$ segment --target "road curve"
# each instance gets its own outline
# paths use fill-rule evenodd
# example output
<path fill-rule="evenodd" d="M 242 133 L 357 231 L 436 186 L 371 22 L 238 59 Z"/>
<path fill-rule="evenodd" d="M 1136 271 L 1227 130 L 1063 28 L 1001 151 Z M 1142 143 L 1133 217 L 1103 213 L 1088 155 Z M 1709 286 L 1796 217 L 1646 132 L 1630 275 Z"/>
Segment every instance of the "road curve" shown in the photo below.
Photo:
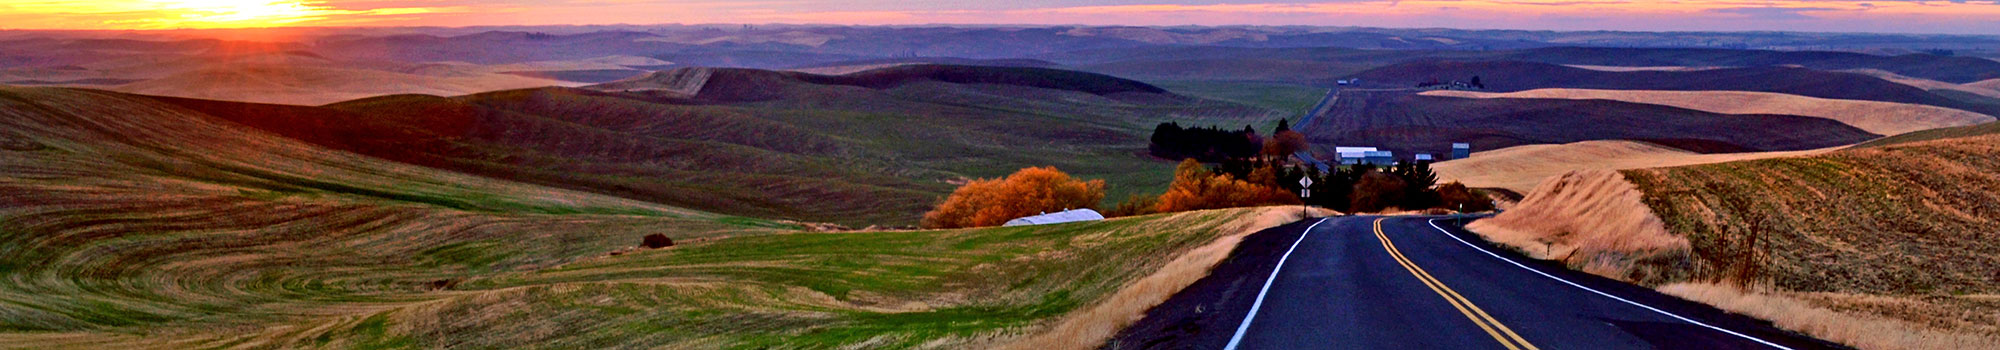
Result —
<path fill-rule="evenodd" d="M 1522 350 L 1567 349 L 1823 349 L 1844 347 L 1771 327 L 1766 323 L 1620 282 L 1573 271 L 1493 247 L 1455 225 L 1455 219 L 1444 217 L 1381 217 L 1355 216 L 1313 220 L 1277 227 L 1251 236 L 1212 274 L 1149 312 L 1146 318 L 1122 332 L 1104 347 L 1110 349 L 1493 349 Z"/>

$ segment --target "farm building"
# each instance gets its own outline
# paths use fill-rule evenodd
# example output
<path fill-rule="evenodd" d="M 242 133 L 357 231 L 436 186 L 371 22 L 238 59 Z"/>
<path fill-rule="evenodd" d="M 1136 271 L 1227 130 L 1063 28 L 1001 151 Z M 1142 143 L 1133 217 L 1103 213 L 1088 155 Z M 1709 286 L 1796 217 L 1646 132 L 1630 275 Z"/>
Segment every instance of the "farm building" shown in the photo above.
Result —
<path fill-rule="evenodd" d="M 1046 213 L 1039 215 L 1019 218 L 1007 221 L 1003 226 L 1017 226 L 1051 224 L 1074 222 L 1102 220 L 1106 218 L 1098 212 L 1091 209 L 1075 209 L 1052 213 Z"/>
<path fill-rule="evenodd" d="M 1469 143 L 1452 143 L 1451 159 L 1462 159 L 1469 158 L 1471 152 Z"/>

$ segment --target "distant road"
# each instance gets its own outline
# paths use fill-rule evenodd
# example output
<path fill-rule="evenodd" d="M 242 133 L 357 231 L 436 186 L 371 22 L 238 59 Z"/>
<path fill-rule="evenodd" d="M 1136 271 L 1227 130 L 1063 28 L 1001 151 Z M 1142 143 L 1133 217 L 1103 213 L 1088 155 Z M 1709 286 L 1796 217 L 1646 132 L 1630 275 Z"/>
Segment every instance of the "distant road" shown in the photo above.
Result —
<path fill-rule="evenodd" d="M 1822 349 L 1842 347 L 1771 327 L 1768 323 L 1735 315 L 1639 287 L 1524 258 L 1489 245 L 1452 225 L 1452 219 L 1436 217 L 1360 217 L 1329 218 L 1283 226 L 1252 235 L 1217 271 L 1148 313 L 1146 319 L 1122 332 L 1107 348 L 1118 349 Z"/>

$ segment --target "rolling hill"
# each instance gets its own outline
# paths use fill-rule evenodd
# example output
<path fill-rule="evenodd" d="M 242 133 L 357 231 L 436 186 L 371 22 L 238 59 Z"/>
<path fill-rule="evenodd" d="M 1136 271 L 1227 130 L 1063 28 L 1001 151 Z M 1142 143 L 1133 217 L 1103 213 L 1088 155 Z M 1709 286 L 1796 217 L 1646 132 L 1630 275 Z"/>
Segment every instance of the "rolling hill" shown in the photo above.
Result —
<path fill-rule="evenodd" d="M 1712 49 L 1583 47 L 1579 44 L 1549 43 L 1534 46 L 1559 46 L 1496 50 L 1446 50 L 1435 48 L 1415 48 L 1394 50 L 1360 49 L 1356 46 L 1314 45 L 1307 47 L 1250 47 L 1243 45 L 1198 46 L 1184 45 L 1094 49 L 1040 55 L 1035 57 L 1092 71 L 1159 80 L 1209 79 L 1231 81 L 1259 81 L 1330 85 L 1335 80 L 1370 69 L 1418 61 L 1509 61 L 1561 65 L 1592 66 L 1601 70 L 1670 67 L 1712 67 L 1765 68 L 1789 66 L 1821 71 L 1870 70 L 1957 84 L 2000 78 L 2000 62 L 1975 58 L 1926 55 L 1922 54 L 1890 56 L 1845 52 Z"/>
<path fill-rule="evenodd" d="M 1428 96 L 1409 91 L 1342 90 L 1333 105 L 1301 127 L 1313 142 L 1337 145 L 1381 147 L 1405 155 L 1416 153 L 1448 154 L 1450 142 L 1469 142 L 1477 151 L 1531 144 L 1560 144 L 1593 140 L 1638 140 L 1701 153 L 1804 150 L 1854 144 L 1880 136 L 1830 119 L 1784 115 L 1745 115 L 1721 114 L 1657 105 L 1601 100 L 1547 99 L 1489 99 Z"/>
<path fill-rule="evenodd" d="M 1422 94 L 1432 96 L 1483 98 L 1568 99 L 1587 100 L 1596 99 L 1669 106 L 1722 114 L 1770 114 L 1808 116 L 1836 120 L 1874 134 L 1893 135 L 1922 130 L 1979 124 L 1995 121 L 1994 117 L 1966 111 L 1919 105 L 1870 101 L 1823 99 L 1783 94 L 1734 91 L 1656 91 L 1634 90 L 1537 89 L 1508 93 L 1495 93 L 1468 91 L 1430 91 Z"/>
<path fill-rule="evenodd" d="M 1291 209 L 1238 209 L 1136 217 L 1077 224 L 939 231 L 788 233 L 789 225 L 425 168 L 324 148 L 181 106 L 273 112 L 314 107 L 230 104 L 73 89 L 0 87 L 0 178 L 0 281 L 0 348 L 74 349 L 516 347 L 527 345 L 606 347 L 995 347 L 1055 332 L 1069 319 L 1130 318 L 1151 280 L 1192 269 L 1179 256 L 1202 252 L 1215 259 L 1242 235 L 1296 219 Z M 662 249 L 634 248 L 641 235 L 670 235 L 679 245 Z M 280 122 L 295 116 L 272 112 L 265 117 Z"/>
<path fill-rule="evenodd" d="M 1993 327 L 1994 293 L 2000 290 L 2000 277 L 1991 273 L 2000 263 L 2000 246 L 1994 243 L 1991 227 L 2000 213 L 2000 180 L 1992 170 L 2000 166 L 2000 135 L 1958 131 L 1934 138 L 1851 148 L 1821 154 L 1599 173 L 1609 176 L 1574 173 L 1543 183 L 1518 208 L 1477 224 L 1480 232 L 1501 237 L 1527 252 L 1542 252 L 1549 245 L 1562 247 L 1555 256 L 1571 267 L 1659 287 L 1662 291 L 1773 321 L 1781 326 L 1862 348 L 1906 349 L 1989 348 L 2000 343 L 2000 327 Z"/>
<path fill-rule="evenodd" d="M 1598 140 L 1561 144 L 1524 145 L 1474 153 L 1470 158 L 1449 160 L 1433 164 L 1432 167 L 1443 181 L 1459 181 L 1471 187 L 1488 188 L 1503 188 L 1527 194 L 1545 180 L 1576 170 L 1618 170 L 1668 167 L 1782 157 L 1792 157 L 1818 154 L 1834 150 L 1839 147 L 1797 151 L 1790 151 L 1702 154 L 1644 142 L 1618 140 Z"/>
<path fill-rule="evenodd" d="M 1768 67 L 1731 68 L 1684 71 L 1638 71 L 1616 72 L 1583 69 L 1542 63 L 1503 61 L 1417 61 L 1378 68 L 1354 75 L 1373 87 L 1408 88 L 1427 81 L 1463 81 L 1475 76 L 1481 77 L 1487 91 L 1506 92 L 1551 88 L 1627 90 L 1704 91 L 1743 91 L 1780 93 L 1829 99 L 1861 100 L 1918 104 L 1965 110 L 1990 115 L 2000 115 L 2000 109 L 1991 105 L 1968 102 L 1937 95 L 1925 90 L 1861 74 L 1821 71 L 1803 68 L 1772 66 Z"/>
<path fill-rule="evenodd" d="M 498 90 L 551 86 L 578 85 L 564 81 L 505 74 L 484 74 L 473 76 L 438 76 L 409 74 L 367 69 L 315 66 L 285 65 L 221 65 L 177 73 L 163 77 L 105 88 L 112 90 L 139 94 L 304 105 L 318 105 L 360 98 L 396 94 L 426 94 L 455 95 Z"/>
<path fill-rule="evenodd" d="M 451 98 L 408 95 L 363 99 L 316 108 L 163 98 L 167 102 L 323 146 L 399 161 L 505 179 L 606 194 L 728 214 L 860 225 L 910 225 L 962 178 L 1000 176 L 1026 166 L 1053 165 L 1079 176 L 1109 180 L 1114 197 L 1161 188 L 1171 180 L 1170 163 L 1144 157 L 1146 131 L 1161 121 L 1262 125 L 1284 114 L 1242 105 L 1183 97 L 1143 83 L 1091 74 L 1028 68 L 945 66 L 903 66 L 840 76 L 737 69 L 675 70 L 649 78 L 699 79 L 697 91 L 668 92 L 626 88 L 640 80 L 598 86 L 616 91 L 552 88 L 492 92 Z"/>

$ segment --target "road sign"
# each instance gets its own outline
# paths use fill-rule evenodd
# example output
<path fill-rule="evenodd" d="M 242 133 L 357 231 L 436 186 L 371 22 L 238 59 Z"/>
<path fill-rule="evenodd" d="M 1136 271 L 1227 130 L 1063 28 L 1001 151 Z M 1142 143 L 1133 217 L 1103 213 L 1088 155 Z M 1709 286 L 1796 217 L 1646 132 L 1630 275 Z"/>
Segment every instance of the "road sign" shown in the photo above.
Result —
<path fill-rule="evenodd" d="M 1313 182 L 1309 177 L 1302 177 L 1299 182 L 1302 188 L 1306 188 L 1310 186 Z"/>

